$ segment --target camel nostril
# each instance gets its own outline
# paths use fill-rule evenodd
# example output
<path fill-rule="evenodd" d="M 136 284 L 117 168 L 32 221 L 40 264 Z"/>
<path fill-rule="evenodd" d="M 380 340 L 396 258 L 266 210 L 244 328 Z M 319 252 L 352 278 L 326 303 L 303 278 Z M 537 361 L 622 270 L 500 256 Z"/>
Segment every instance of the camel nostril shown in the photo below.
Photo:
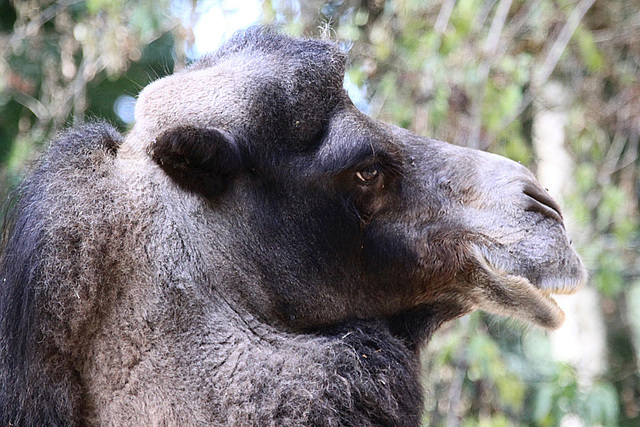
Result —
<path fill-rule="evenodd" d="M 537 212 L 545 216 L 554 219 L 563 225 L 563 218 L 558 204 L 543 190 L 537 186 L 532 184 L 527 184 L 523 190 L 523 193 L 531 199 L 529 205 L 524 209 L 527 211 Z"/>

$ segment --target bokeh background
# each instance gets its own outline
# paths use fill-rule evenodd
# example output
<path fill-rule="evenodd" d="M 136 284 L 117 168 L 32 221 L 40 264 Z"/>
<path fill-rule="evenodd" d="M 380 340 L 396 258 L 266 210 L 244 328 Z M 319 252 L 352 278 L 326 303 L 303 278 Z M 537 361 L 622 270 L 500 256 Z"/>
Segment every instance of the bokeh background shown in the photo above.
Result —
<path fill-rule="evenodd" d="M 420 134 L 505 155 L 530 167 L 562 205 L 573 240 L 591 272 L 591 281 L 579 294 L 561 299 L 568 321 L 558 332 L 548 333 L 516 322 L 478 313 L 460 319 L 441 330 L 423 353 L 425 385 L 428 391 L 424 424 L 432 426 L 564 426 L 640 426 L 640 375 L 638 371 L 640 338 L 640 159 L 640 0 L 307 0 L 57 0 L 0 0 L 0 196 L 4 200 L 20 181 L 31 163 L 53 133 L 73 124 L 102 117 L 126 131 L 132 123 L 136 95 L 147 83 L 181 68 L 219 45 L 236 30 L 256 23 L 276 25 L 283 31 L 298 36 L 331 35 L 351 57 L 344 85 L 359 108 L 373 117 L 408 128 Z"/>

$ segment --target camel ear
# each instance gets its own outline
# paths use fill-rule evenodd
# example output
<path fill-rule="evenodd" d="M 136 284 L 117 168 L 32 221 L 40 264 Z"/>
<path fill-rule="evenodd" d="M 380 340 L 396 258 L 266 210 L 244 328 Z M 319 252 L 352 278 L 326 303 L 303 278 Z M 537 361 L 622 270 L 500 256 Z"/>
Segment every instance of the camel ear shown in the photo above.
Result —
<path fill-rule="evenodd" d="M 209 198 L 214 198 L 223 192 L 229 182 L 240 168 L 241 160 L 239 150 L 230 136 L 217 129 L 190 127 L 185 126 L 172 129 L 159 135 L 149 151 L 153 160 L 161 167 L 163 171 L 185 190 L 194 192 Z"/>

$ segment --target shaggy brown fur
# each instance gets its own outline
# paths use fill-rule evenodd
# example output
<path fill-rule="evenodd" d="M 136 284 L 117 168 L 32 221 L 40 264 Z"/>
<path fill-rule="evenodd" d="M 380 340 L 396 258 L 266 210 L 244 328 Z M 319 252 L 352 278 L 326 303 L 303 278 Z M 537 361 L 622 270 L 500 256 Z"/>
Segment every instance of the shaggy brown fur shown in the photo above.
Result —
<path fill-rule="evenodd" d="M 297 40 L 262 29 L 252 29 L 238 35 L 214 55 L 177 74 L 152 83 L 138 97 L 135 128 L 124 139 L 108 124 L 94 123 L 68 130 L 56 139 L 20 190 L 20 198 L 7 229 L 0 269 L 0 425 L 27 426 L 219 425 L 252 426 L 416 426 L 421 422 L 422 392 L 419 377 L 419 349 L 442 323 L 477 309 L 517 316 L 551 329 L 561 325 L 563 314 L 547 294 L 573 291 L 586 278 L 582 264 L 567 240 L 559 209 L 524 167 L 500 157 L 431 140 L 370 119 L 355 109 L 342 88 L 345 58 L 333 44 L 315 40 Z"/>

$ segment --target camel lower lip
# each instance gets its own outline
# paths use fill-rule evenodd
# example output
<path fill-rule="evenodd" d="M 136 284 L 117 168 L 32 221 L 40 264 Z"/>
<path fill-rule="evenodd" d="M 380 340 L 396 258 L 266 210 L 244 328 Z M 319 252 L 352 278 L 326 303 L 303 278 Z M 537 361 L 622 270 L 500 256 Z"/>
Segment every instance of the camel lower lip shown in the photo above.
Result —
<path fill-rule="evenodd" d="M 541 288 L 536 285 L 532 284 L 531 286 L 535 289 L 540 296 L 546 300 L 552 303 L 554 308 L 560 313 L 564 316 L 564 312 L 554 297 L 564 295 L 570 295 L 576 293 L 582 286 L 584 282 L 584 279 L 571 284 L 570 286 L 553 286 Z"/>
<path fill-rule="evenodd" d="M 557 306 L 559 307 L 556 300 L 553 297 L 553 295 L 557 295 L 555 293 L 551 292 L 547 292 L 539 290 L 541 295 L 546 299 L 552 302 Z"/>

